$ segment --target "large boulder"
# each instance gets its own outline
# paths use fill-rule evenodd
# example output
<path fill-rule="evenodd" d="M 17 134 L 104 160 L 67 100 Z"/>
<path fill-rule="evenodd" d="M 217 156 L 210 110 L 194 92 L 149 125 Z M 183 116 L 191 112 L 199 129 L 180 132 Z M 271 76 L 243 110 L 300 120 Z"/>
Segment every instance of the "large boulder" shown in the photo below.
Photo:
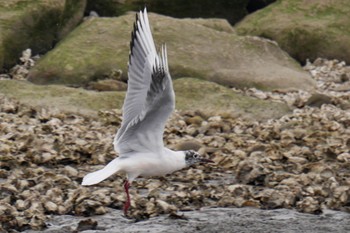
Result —
<path fill-rule="evenodd" d="M 236 35 L 226 20 L 214 19 L 176 19 L 151 13 L 149 16 L 155 40 L 158 45 L 167 42 L 170 69 L 173 78 L 184 77 L 194 77 L 211 81 L 230 87 L 256 87 L 269 90 L 274 89 L 292 88 L 301 89 L 312 89 L 315 84 L 307 72 L 303 71 L 299 64 L 278 47 L 276 43 L 268 40 L 250 36 L 244 37 Z M 91 82 L 104 77 L 115 70 L 122 70 L 121 79 L 127 80 L 127 65 L 129 50 L 130 33 L 132 29 L 135 15 L 134 13 L 115 18 L 99 18 L 93 17 L 87 20 L 60 42 L 57 47 L 45 55 L 31 71 L 29 75 L 29 81 L 40 84 L 64 84 L 84 86 Z"/>
<path fill-rule="evenodd" d="M 168 1 L 160 0 L 99 0 L 100 1 L 92 0 L 88 0 L 87 9 L 86 7 L 87 14 L 91 11 L 95 11 L 101 16 L 119 16 L 128 11 L 136 11 L 145 5 L 149 8 L 150 11 L 164 15 L 180 18 L 195 18 L 199 17 L 204 18 L 223 18 L 228 20 L 232 24 L 237 22 L 250 12 L 264 7 L 276 0 L 241 0 L 237 1 L 218 0 L 214 1 L 208 0 L 166 0 Z"/>
<path fill-rule="evenodd" d="M 52 48 L 53 44 L 70 32 L 82 19 L 87 0 L 44 0 L 40 1 L 4 0 L 0 0 L 0 71 L 4 68 L 8 68 L 14 65 L 18 59 L 22 51 L 30 47 L 34 54 L 43 53 Z"/>
<path fill-rule="evenodd" d="M 180 78 L 174 81 L 174 87 L 176 95 L 176 109 L 183 110 L 204 110 L 207 112 L 221 112 L 232 113 L 256 120 L 262 120 L 280 117 L 291 110 L 285 104 L 261 100 L 252 97 L 240 95 L 225 87 L 207 81 L 190 78 Z M 34 106 L 47 106 L 56 108 L 63 111 L 79 112 L 83 114 L 96 115 L 98 110 L 114 109 L 118 109 L 122 108 L 125 92 L 100 92 L 90 91 L 80 88 L 72 88 L 59 85 L 35 85 L 29 82 L 12 80 L 0 80 L 0 94 L 17 99 L 21 102 Z"/>
<path fill-rule="evenodd" d="M 318 57 L 322 57 L 331 59 L 335 58 L 341 60 L 345 60 L 348 64 L 350 61 L 350 30 L 348 30 L 350 23 L 349 10 L 350 12 L 350 1 L 346 0 L 324 0 L 320 1 L 300 0 L 280 0 L 248 16 L 238 24 L 236 26 L 237 33 L 244 35 L 251 35 L 265 37 L 277 41 L 279 46 L 300 62 L 304 64 L 307 58 L 313 60 Z"/>

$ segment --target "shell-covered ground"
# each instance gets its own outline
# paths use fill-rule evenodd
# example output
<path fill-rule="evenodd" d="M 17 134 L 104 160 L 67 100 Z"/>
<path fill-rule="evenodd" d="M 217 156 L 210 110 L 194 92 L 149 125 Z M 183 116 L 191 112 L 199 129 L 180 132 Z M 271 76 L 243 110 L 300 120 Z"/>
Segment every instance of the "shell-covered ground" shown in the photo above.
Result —
<path fill-rule="evenodd" d="M 266 209 L 285 208 L 292 208 L 302 212 L 318 214 L 327 209 L 350 212 L 350 115 L 349 106 L 350 94 L 349 69 L 344 63 L 317 59 L 313 64 L 309 63 L 305 67 L 319 83 L 317 93 L 307 93 L 298 91 L 282 92 L 262 92 L 252 89 L 242 92 L 260 98 L 286 102 L 294 108 L 293 112 L 280 118 L 262 122 L 245 120 L 228 114 L 209 115 L 203 110 L 188 112 L 175 112 L 167 124 L 164 137 L 167 147 L 180 149 L 195 148 L 207 157 L 215 161 L 214 165 L 198 166 L 185 169 L 160 179 L 139 179 L 134 182 L 131 189 L 132 205 L 130 209 L 130 217 L 139 220 L 167 213 L 178 218 L 176 211 L 196 210 L 202 207 L 243 207 L 248 206 Z M 80 185 L 83 176 L 102 167 L 117 155 L 113 150 L 112 141 L 121 121 L 121 112 L 117 110 L 100 112 L 99 119 L 47 108 L 34 108 L 2 96 L 0 102 L 0 231 L 35 229 L 39 230 L 45 228 L 50 215 L 78 215 L 87 216 L 104 214 L 111 208 L 121 210 L 125 199 L 123 188 L 124 174 L 118 174 L 96 186 L 84 187 Z"/>

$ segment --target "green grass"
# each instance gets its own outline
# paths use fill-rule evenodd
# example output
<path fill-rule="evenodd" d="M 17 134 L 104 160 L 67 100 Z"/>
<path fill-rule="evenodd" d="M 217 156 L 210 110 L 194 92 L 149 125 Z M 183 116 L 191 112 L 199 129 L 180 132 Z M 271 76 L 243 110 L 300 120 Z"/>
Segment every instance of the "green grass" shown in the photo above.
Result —
<path fill-rule="evenodd" d="M 7 80 L 0 80 L 0 93 L 19 100 L 20 101 L 33 106 L 39 106 L 54 107 L 64 111 L 79 112 L 85 114 L 96 114 L 96 111 L 105 109 L 120 108 L 122 105 L 124 97 L 124 93 L 114 92 L 104 92 L 106 93 L 90 91 L 82 89 L 71 88 L 63 86 L 55 85 L 44 86 L 31 84 L 31 83 L 23 81 Z"/>
<path fill-rule="evenodd" d="M 174 81 L 174 87 L 176 95 L 176 109 L 181 110 L 202 110 L 213 113 L 224 112 L 239 114 L 246 117 L 261 120 L 278 117 L 290 111 L 289 108 L 283 104 L 275 103 L 268 101 L 259 100 L 255 98 L 240 95 L 234 92 L 230 89 L 214 83 L 192 78 L 182 78 Z M 98 110 L 121 108 L 124 100 L 125 92 L 98 92 L 66 87 L 58 85 L 35 85 L 26 81 L 4 80 L 0 80 L 0 94 L 16 99 L 32 106 L 44 106 L 57 108 L 60 110 L 70 112 L 77 112 L 96 116 Z"/>

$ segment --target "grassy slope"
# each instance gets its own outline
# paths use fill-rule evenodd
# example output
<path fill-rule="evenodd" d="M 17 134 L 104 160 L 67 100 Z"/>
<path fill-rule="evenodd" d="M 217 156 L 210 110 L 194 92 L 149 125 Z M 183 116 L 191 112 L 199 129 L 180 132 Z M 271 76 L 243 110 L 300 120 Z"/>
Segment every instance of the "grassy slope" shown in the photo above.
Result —
<path fill-rule="evenodd" d="M 176 94 L 176 108 L 180 110 L 192 110 L 199 109 L 212 112 L 232 112 L 256 119 L 266 119 L 281 116 L 290 110 L 285 105 L 243 96 L 235 93 L 229 89 L 214 83 L 191 78 L 182 78 L 174 81 L 174 86 Z M 97 110 L 118 108 L 122 108 L 125 92 L 96 92 L 56 85 L 42 86 L 32 84 L 28 82 L 22 82 L 11 80 L 0 80 L 0 94 L 15 98 L 22 102 L 35 106 L 46 106 L 55 107 L 64 111 L 68 111 L 79 112 L 85 114 L 96 114 Z"/>

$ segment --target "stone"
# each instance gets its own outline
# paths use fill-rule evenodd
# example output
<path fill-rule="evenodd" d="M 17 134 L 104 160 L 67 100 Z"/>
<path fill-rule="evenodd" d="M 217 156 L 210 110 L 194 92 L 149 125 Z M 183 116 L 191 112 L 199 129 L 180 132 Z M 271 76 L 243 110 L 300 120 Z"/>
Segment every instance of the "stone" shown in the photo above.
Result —
<path fill-rule="evenodd" d="M 255 37 L 246 37 L 238 36 L 234 31 L 230 32 L 228 23 L 223 20 L 176 19 L 150 13 L 149 18 L 157 46 L 165 42 L 167 43 L 169 64 L 172 78 L 191 77 L 212 81 L 225 86 L 242 88 L 253 87 L 272 90 L 286 88 L 311 89 L 315 88 L 315 83 L 307 72 L 272 41 Z M 39 60 L 37 64 L 29 73 L 29 81 L 39 84 L 63 84 L 83 86 L 104 76 L 114 70 L 122 70 L 121 79 L 127 80 L 127 65 L 129 50 L 130 33 L 135 15 L 131 13 L 117 18 L 99 18 L 93 17 L 86 20 L 57 46 Z M 216 27 L 217 23 L 224 26 Z"/>
<path fill-rule="evenodd" d="M 194 140 L 188 141 L 190 140 L 186 140 L 186 141 L 181 142 L 176 145 L 175 148 L 177 150 L 192 150 L 197 151 L 202 147 L 203 147 L 202 143 L 199 142 Z"/>
<path fill-rule="evenodd" d="M 166 5 L 163 0 L 149 0 L 145 1 L 135 0 L 101 0 L 97 1 L 93 0 L 88 0 L 87 8 L 87 12 L 95 11 L 100 15 L 106 17 L 122 15 L 128 11 L 138 11 L 145 3 L 150 11 L 160 14 L 180 18 L 223 18 L 228 20 L 232 24 L 243 18 L 251 10 L 247 8 L 255 7 L 257 9 L 262 8 L 275 0 L 260 0 L 260 4 L 254 4 L 257 0 L 252 1 L 248 0 L 232 1 L 231 2 L 225 1 L 214 1 L 193 0 L 189 1 L 183 0 L 168 0 Z"/>
<path fill-rule="evenodd" d="M 245 96 L 235 93 L 230 89 L 211 82 L 192 78 L 181 78 L 174 81 L 174 87 L 176 95 L 176 109 L 183 110 L 204 109 L 209 112 L 226 112 L 240 114 L 247 118 L 258 119 L 266 119 L 281 116 L 291 110 L 284 104 L 261 100 L 251 97 Z M 125 93 L 124 91 L 118 91 L 98 92 L 90 91 L 80 88 L 73 88 L 60 85 L 35 85 L 27 81 L 5 80 L 0 80 L 0 93 L 19 100 L 32 106 L 48 106 L 62 110 L 67 111 L 77 112 L 90 115 L 97 115 L 97 111 L 109 109 L 121 109 L 123 104 Z M 12 105 L 9 105 L 9 111 L 16 111 Z"/>
<path fill-rule="evenodd" d="M 290 55 L 301 63 L 305 63 L 307 59 L 314 60 L 319 57 L 331 59 L 337 59 L 350 63 L 350 45 L 348 42 L 350 39 L 350 32 L 346 29 L 350 23 L 348 12 L 350 9 L 350 2 L 346 0 L 339 0 L 335 1 L 329 0 L 320 1 L 300 0 L 280 0 L 246 17 L 234 27 L 240 35 L 249 35 L 258 36 L 271 39 L 277 42 L 281 48 L 288 52 Z"/>
<path fill-rule="evenodd" d="M 332 98 L 330 96 L 323 94 L 319 93 L 315 93 L 306 101 L 305 105 L 313 107 L 320 107 L 324 104 L 331 104 L 332 102 Z"/>
<path fill-rule="evenodd" d="M 0 71 L 4 69 L 8 69 L 16 63 L 22 51 L 28 48 L 32 49 L 34 54 L 44 53 L 51 49 L 54 44 L 65 36 L 81 21 L 86 3 L 86 0 L 44 0 L 42 1 L 0 0 Z"/>
<path fill-rule="evenodd" d="M 121 81 L 110 79 L 105 79 L 103 80 L 99 80 L 96 82 L 90 82 L 87 89 L 99 91 L 126 91 L 127 89 L 127 84 Z"/>

